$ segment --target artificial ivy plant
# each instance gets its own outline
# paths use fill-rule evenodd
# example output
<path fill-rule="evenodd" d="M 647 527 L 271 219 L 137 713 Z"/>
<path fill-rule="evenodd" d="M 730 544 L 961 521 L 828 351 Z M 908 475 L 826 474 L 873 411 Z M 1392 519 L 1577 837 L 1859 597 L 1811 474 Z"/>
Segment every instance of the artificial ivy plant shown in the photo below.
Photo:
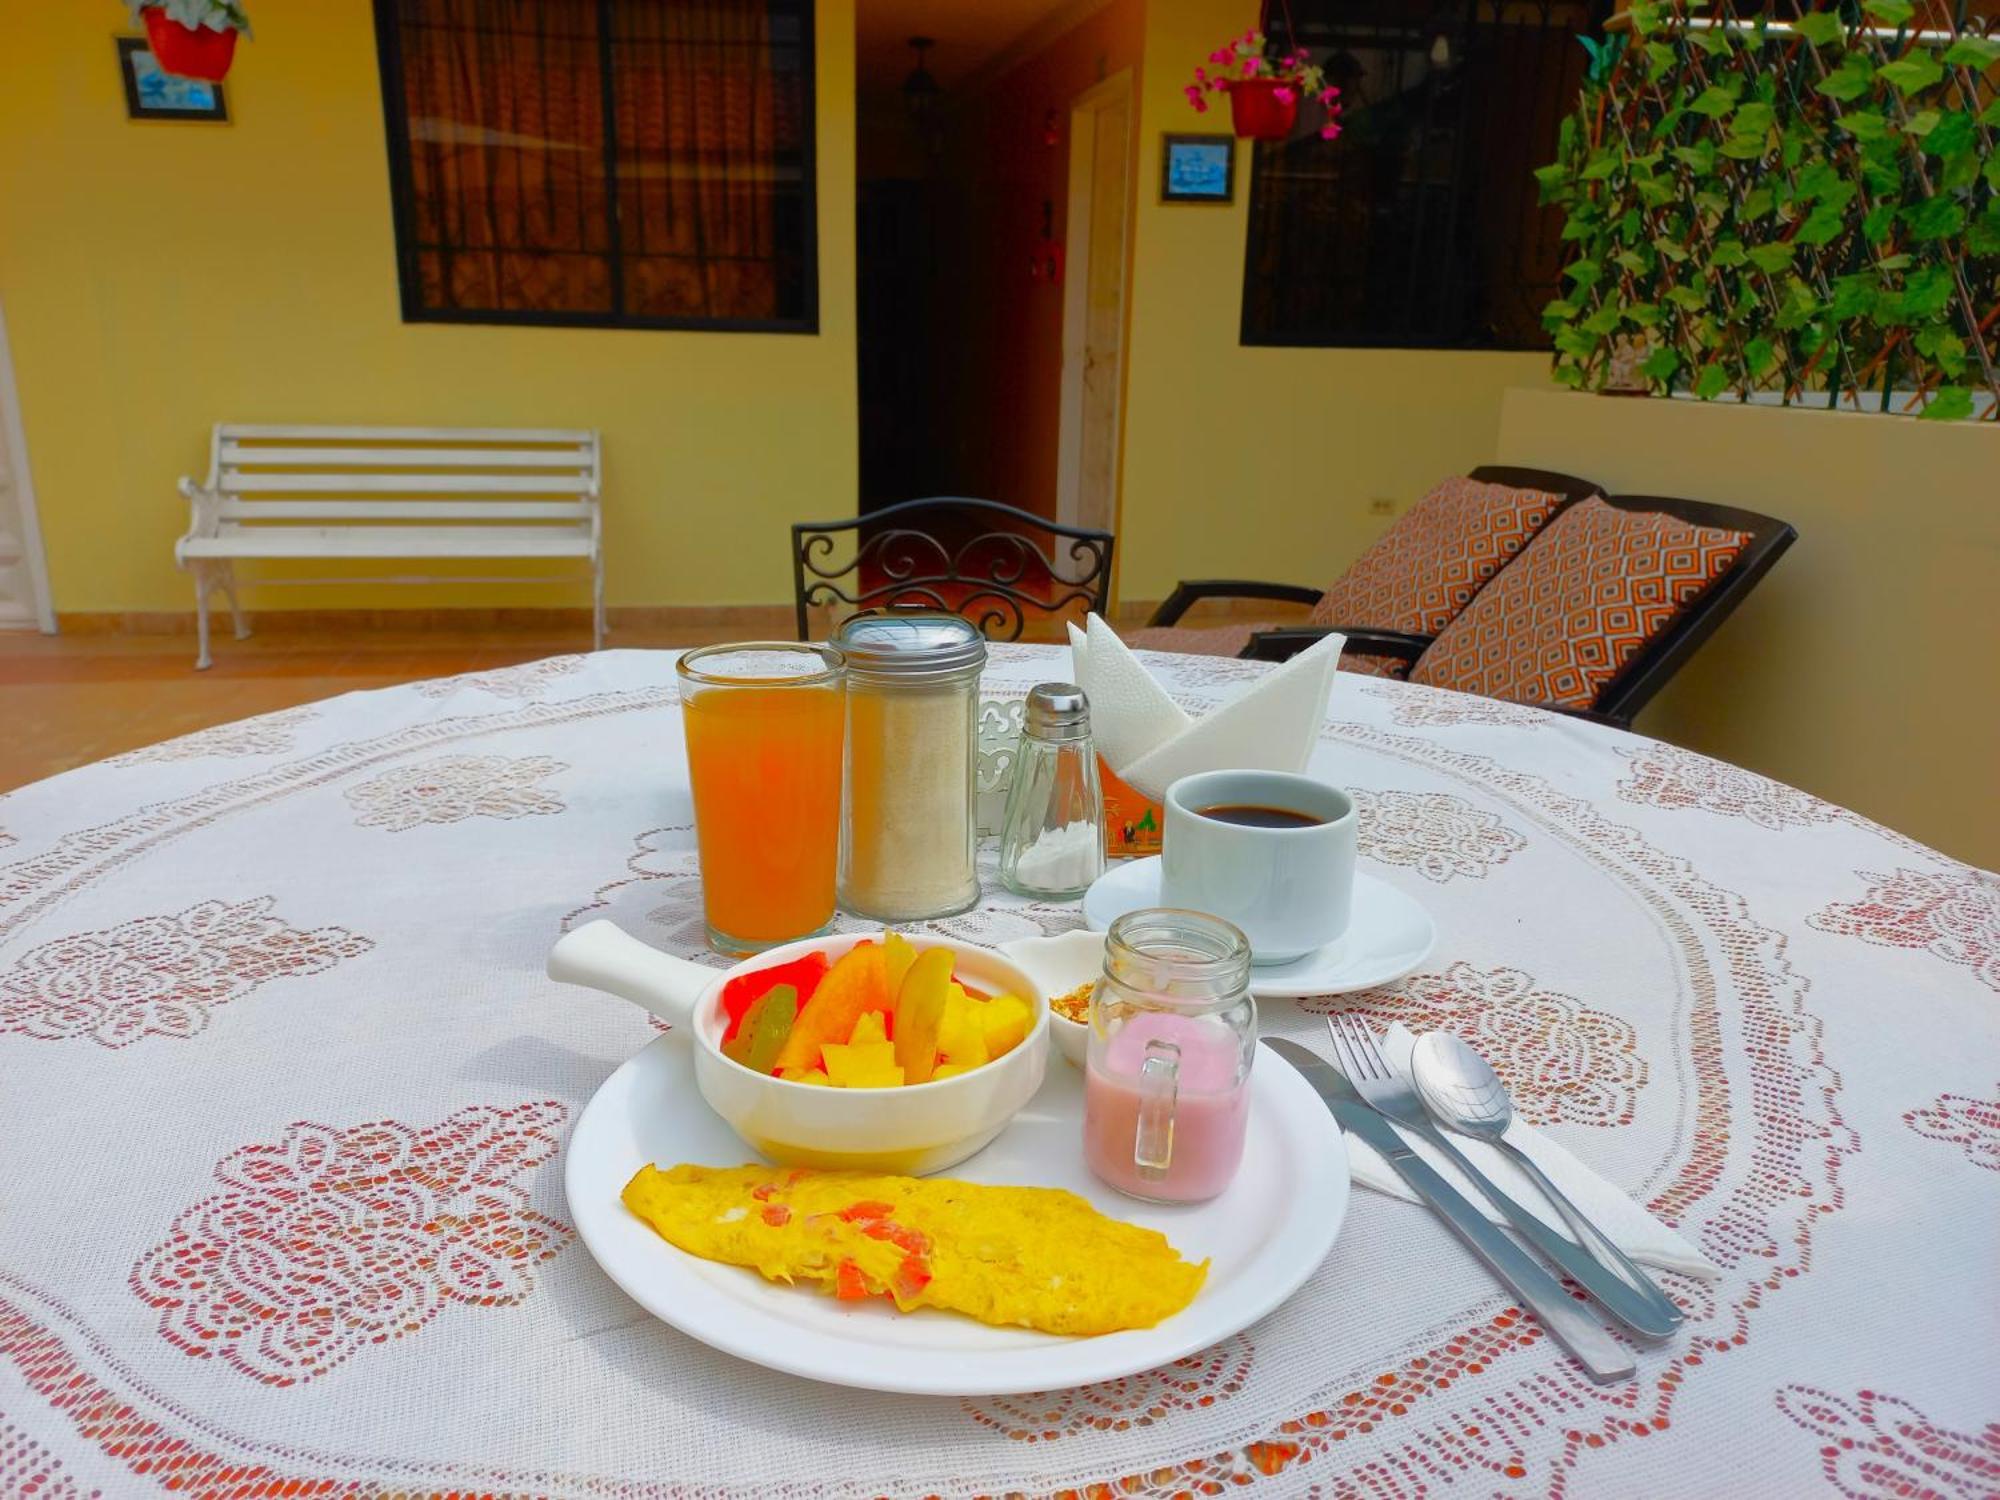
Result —
<path fill-rule="evenodd" d="M 2000 38 L 1958 25 L 1943 33 L 1917 28 L 1912 0 L 1847 0 L 1781 24 L 1765 13 L 1738 20 L 1728 0 L 1700 19 L 1663 0 L 1636 0 L 1624 29 L 1594 41 L 1578 109 L 1561 123 L 1557 161 L 1537 171 L 1543 201 L 1565 209 L 1562 238 L 1572 245 L 1560 296 L 1543 309 L 1561 384 L 1602 389 L 1615 355 L 1640 347 L 1639 369 L 1654 390 L 1713 397 L 1773 390 L 1789 402 L 1827 404 L 1880 391 L 1884 408 L 1938 420 L 1973 416 L 1979 390 L 1993 393 L 1984 416 L 2000 416 Z"/>

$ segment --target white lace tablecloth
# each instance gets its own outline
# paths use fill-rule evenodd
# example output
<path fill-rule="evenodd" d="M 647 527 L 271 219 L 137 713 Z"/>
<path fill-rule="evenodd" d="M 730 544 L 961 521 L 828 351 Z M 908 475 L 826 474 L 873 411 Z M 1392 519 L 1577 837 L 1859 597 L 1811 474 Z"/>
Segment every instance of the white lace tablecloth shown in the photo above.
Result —
<path fill-rule="evenodd" d="M 1356 791 L 1367 868 L 1425 902 L 1441 928 L 1434 957 L 1404 983 L 1348 1000 L 1379 1020 L 1461 1031 L 1495 1060 L 1527 1116 L 1689 1235 L 1724 1271 L 1719 1283 L 1674 1282 L 1691 1326 L 1626 1385 L 1591 1387 L 1423 1209 L 1363 1192 L 1320 1274 L 1275 1315 L 1198 1357 L 1116 1384 L 1025 1397 L 906 1399 L 817 1386 L 734 1362 L 640 1313 L 576 1242 L 559 1179 L 566 1131 L 601 1080 L 654 1034 L 636 1009 L 545 980 L 543 956 L 566 925 L 605 915 L 669 950 L 698 953 L 700 896 L 671 656 L 617 651 L 343 697 L 120 756 L 0 798 L 0 1495 L 396 1495 L 910 1494 L 1323 1492 L 1332 1495 L 1988 1495 L 2000 1492 L 2000 883 L 1839 808 L 1723 764 L 1618 732 L 1464 696 L 1342 675 L 1313 769 Z M 984 941 L 1075 926 L 1077 911 L 998 898 L 941 929 Z M 1264 668 L 1206 658 L 1149 659 L 1196 712 Z M 1003 698 L 1068 669 L 1063 652 L 998 647 L 986 691 Z M 1321 1001 L 1265 1005 L 1265 1027 L 1325 1050 Z"/>

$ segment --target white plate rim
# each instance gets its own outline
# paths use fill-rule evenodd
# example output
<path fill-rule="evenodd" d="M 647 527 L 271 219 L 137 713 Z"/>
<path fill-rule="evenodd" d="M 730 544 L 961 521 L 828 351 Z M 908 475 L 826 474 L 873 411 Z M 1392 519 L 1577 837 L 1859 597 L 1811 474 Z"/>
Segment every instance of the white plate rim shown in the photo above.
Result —
<path fill-rule="evenodd" d="M 577 1235 L 601 1270 L 646 1312 L 713 1348 L 770 1370 L 837 1385 L 901 1394 L 975 1396 L 1059 1390 L 1138 1374 L 1204 1350 L 1252 1325 L 1286 1301 L 1324 1263 L 1342 1228 L 1351 1190 L 1345 1139 L 1312 1086 L 1290 1066 L 1263 1056 L 1252 1072 L 1252 1108 L 1268 1111 L 1305 1174 L 1286 1198 L 1290 1212 L 1231 1283 L 1233 1296 L 1204 1304 L 1208 1288 L 1185 1310 L 1153 1328 L 993 1351 L 884 1349 L 849 1343 L 714 1295 L 713 1284 L 692 1269 L 702 1263 L 655 1237 L 643 1267 L 629 1267 L 609 1237 L 610 1224 L 628 1214 L 616 1196 L 580 1179 L 603 1172 L 590 1161 L 593 1143 L 640 1074 L 671 1060 L 671 1049 L 680 1048 L 688 1109 L 708 1110 L 696 1091 L 684 1039 L 662 1035 L 613 1071 L 584 1107 L 566 1145 L 563 1185 Z M 1261 1264 L 1274 1248 L 1284 1253 L 1276 1267 Z M 621 1187 L 630 1171 L 612 1171 Z M 801 1287 L 800 1297 L 821 1295 Z"/>
<path fill-rule="evenodd" d="M 1365 885 L 1382 898 L 1424 921 L 1426 937 L 1420 948 L 1409 961 L 1377 969 L 1362 969 L 1367 953 L 1352 955 L 1338 967 L 1356 970 L 1360 977 L 1330 983 L 1293 977 L 1287 972 L 1317 960 L 1317 952 L 1297 960 L 1251 971 L 1249 989 L 1255 998 L 1296 998 L 1349 993 L 1375 988 L 1398 981 L 1419 968 L 1437 947 L 1437 924 L 1426 907 L 1398 887 L 1364 871 L 1355 872 L 1357 891 Z M 1160 855 L 1132 859 L 1100 876 L 1100 882 L 1143 880 L 1160 866 Z M 1086 926 L 1101 932 L 1090 916 L 1088 891 L 1082 901 Z"/>

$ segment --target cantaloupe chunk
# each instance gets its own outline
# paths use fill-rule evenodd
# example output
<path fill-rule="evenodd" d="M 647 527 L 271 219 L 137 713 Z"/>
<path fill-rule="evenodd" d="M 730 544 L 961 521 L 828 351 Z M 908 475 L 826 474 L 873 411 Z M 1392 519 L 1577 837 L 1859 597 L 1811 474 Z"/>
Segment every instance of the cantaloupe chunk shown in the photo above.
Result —
<path fill-rule="evenodd" d="M 984 1036 L 989 1058 L 997 1058 L 1021 1043 L 1031 1026 L 1033 1015 L 1027 1003 L 1019 997 L 1011 994 L 1000 994 L 978 1006 L 984 1028 Z"/>
<path fill-rule="evenodd" d="M 851 1036 L 861 1015 L 869 1011 L 889 1011 L 893 998 L 888 987 L 883 945 L 866 941 L 849 950 L 829 970 L 800 1011 L 773 1066 L 777 1070 L 787 1072 L 819 1066 L 821 1049 L 828 1043 L 841 1043 Z"/>

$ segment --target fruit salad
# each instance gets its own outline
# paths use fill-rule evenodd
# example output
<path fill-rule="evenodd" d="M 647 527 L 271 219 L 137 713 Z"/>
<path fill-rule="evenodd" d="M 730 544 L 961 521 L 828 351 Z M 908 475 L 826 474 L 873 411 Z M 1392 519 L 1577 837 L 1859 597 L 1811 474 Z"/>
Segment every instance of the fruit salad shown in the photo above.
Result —
<path fill-rule="evenodd" d="M 1031 1002 L 1012 994 L 986 996 L 969 991 L 955 976 L 953 951 L 941 947 L 919 951 L 898 933 L 885 932 L 881 939 L 860 942 L 833 962 L 820 952 L 729 980 L 720 996 L 726 1019 L 721 1051 L 732 1060 L 755 1071 L 802 1084 L 851 1088 L 899 1087 L 946 1079 L 977 1068 L 1019 1046 L 1034 1023 Z"/>

